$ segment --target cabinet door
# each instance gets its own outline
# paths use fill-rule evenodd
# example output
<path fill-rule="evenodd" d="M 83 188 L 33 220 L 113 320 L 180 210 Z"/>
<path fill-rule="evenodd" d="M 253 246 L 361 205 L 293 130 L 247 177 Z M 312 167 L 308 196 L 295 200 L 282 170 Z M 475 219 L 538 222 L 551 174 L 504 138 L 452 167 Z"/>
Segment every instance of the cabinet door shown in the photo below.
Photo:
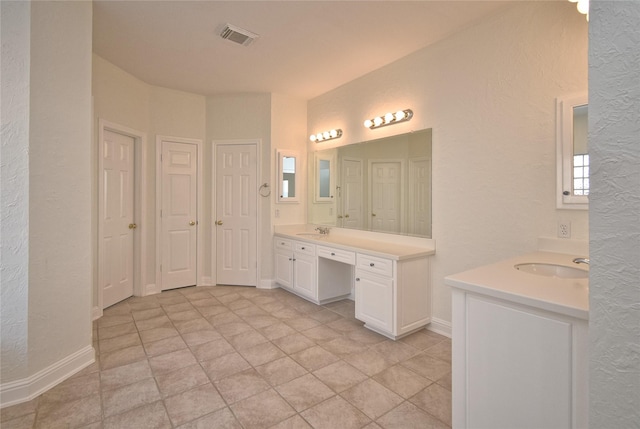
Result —
<path fill-rule="evenodd" d="M 361 270 L 356 270 L 355 295 L 355 310 L 356 318 L 364 322 L 369 325 L 393 334 L 393 279 L 391 278 L 374 275 L 364 272 Z"/>
<path fill-rule="evenodd" d="M 295 254 L 294 269 L 294 288 L 297 293 L 317 300 L 316 263 L 315 257 L 310 257 L 303 255 Z"/>
<path fill-rule="evenodd" d="M 276 252 L 275 257 L 275 275 L 277 283 L 283 286 L 288 287 L 292 287 L 293 261 L 293 257 L 291 253 L 285 252 Z"/>

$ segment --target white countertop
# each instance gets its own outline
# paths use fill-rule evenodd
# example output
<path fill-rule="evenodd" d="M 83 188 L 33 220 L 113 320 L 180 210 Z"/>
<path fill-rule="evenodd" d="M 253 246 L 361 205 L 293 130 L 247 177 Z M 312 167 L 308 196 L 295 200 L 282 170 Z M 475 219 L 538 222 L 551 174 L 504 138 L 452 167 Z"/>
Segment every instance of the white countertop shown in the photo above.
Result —
<path fill-rule="evenodd" d="M 397 241 L 402 241 L 400 236 L 396 240 L 396 242 L 379 240 L 365 238 L 348 235 L 342 235 L 332 229 L 330 233 L 326 235 L 307 235 L 315 232 L 301 227 L 293 227 L 281 228 L 275 231 L 275 236 L 331 247 L 357 252 L 363 252 L 372 255 L 397 260 L 409 259 L 427 256 L 435 254 L 435 247 L 426 245 L 424 246 L 418 246 L 414 244 L 405 244 Z"/>
<path fill-rule="evenodd" d="M 576 257 L 586 256 L 547 252 L 534 252 L 489 265 L 483 266 L 446 277 L 445 284 L 460 289 L 510 301 L 577 318 L 588 320 L 589 303 L 588 278 L 576 279 L 569 279 L 537 275 L 517 270 L 514 265 L 522 263 L 547 263 L 566 266 L 588 270 L 583 264 L 579 266 L 571 261 Z"/>

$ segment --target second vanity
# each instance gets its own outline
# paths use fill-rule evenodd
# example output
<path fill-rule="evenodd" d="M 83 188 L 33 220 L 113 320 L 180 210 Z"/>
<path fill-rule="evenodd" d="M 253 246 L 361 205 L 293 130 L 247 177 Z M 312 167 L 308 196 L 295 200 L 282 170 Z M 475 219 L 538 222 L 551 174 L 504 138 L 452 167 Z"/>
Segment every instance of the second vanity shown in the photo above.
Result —
<path fill-rule="evenodd" d="M 576 429 L 588 427 L 588 276 L 586 266 L 576 264 L 573 259 L 586 253 L 568 254 L 545 251 L 539 251 L 449 276 L 444 280 L 452 289 L 452 358 L 453 428 L 557 428 Z"/>
<path fill-rule="evenodd" d="M 365 327 L 394 340 L 424 327 L 431 321 L 431 295 L 429 257 L 435 253 L 434 246 L 399 243 L 367 237 L 357 233 L 337 233 L 321 234 L 306 226 L 277 227 L 274 237 L 276 282 L 282 287 L 316 304 L 323 304 L 347 298 L 355 299 L 355 317 L 365 323 Z"/>

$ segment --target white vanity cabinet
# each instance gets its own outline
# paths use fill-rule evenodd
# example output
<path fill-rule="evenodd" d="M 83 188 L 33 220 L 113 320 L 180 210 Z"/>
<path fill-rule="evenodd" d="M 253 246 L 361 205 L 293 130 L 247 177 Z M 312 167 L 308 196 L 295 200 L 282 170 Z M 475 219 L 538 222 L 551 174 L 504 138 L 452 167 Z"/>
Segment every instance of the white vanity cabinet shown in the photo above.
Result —
<path fill-rule="evenodd" d="M 318 301 L 317 284 L 317 276 L 316 249 L 315 245 L 309 243 L 289 240 L 282 238 L 276 238 L 275 243 L 275 272 L 276 280 L 280 285 L 297 294 L 314 301 Z"/>
<path fill-rule="evenodd" d="M 430 309 L 429 262 L 427 257 L 398 260 L 383 258 L 359 252 L 356 259 L 355 290 L 355 317 L 364 322 L 366 327 L 393 339 L 399 338 L 423 327 L 430 322 Z"/>
<path fill-rule="evenodd" d="M 431 294 L 429 257 L 435 253 L 435 248 L 354 237 L 350 235 L 319 235 L 292 226 L 289 233 L 279 232 L 274 237 L 275 259 L 275 281 L 282 287 L 319 305 L 347 298 L 355 299 L 355 317 L 364 322 L 366 327 L 394 340 L 423 328 L 431 322 Z"/>
<path fill-rule="evenodd" d="M 444 282 L 452 287 L 452 394 L 453 428 L 579 429 L 588 428 L 588 279 L 544 277 L 519 271 L 513 268 L 520 262 L 532 261 L 562 265 L 571 264 L 571 257 L 539 253 L 531 256 L 513 259 L 447 277 Z"/>

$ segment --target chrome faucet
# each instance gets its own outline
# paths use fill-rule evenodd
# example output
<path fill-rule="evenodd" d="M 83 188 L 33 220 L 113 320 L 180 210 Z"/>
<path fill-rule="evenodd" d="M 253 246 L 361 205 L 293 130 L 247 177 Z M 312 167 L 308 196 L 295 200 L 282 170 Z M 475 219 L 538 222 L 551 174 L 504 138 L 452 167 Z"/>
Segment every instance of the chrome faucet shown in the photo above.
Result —
<path fill-rule="evenodd" d="M 318 227 L 314 229 L 320 233 L 320 234 L 324 235 L 328 235 L 330 230 L 330 228 L 328 227 Z"/>
<path fill-rule="evenodd" d="M 574 261 L 573 262 L 577 264 L 584 264 L 588 265 L 590 264 L 590 260 L 587 258 L 576 258 L 572 260 Z"/>

